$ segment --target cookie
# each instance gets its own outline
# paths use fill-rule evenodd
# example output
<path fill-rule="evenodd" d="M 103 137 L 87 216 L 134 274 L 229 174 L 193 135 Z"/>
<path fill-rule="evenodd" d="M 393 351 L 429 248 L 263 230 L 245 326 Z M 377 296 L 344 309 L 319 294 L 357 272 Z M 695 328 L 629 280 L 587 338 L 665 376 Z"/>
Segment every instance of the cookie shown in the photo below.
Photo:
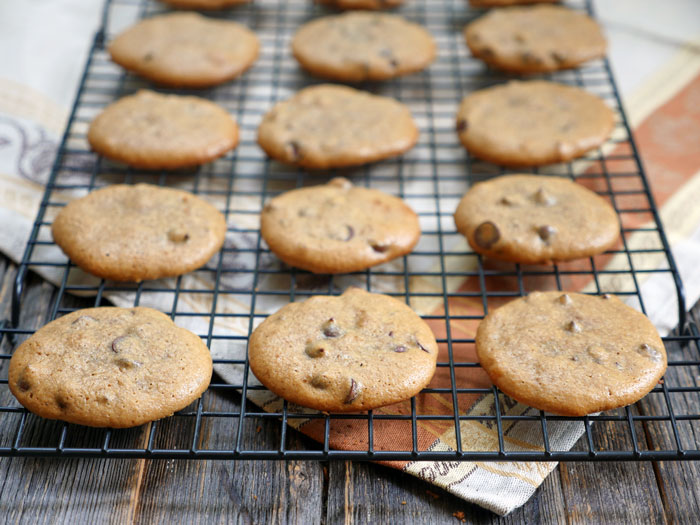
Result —
<path fill-rule="evenodd" d="M 579 88 L 544 81 L 512 82 L 477 91 L 464 98 L 457 113 L 457 130 L 460 140 L 469 152 L 479 158 L 505 166 L 533 166 L 567 161 L 579 157 L 606 141 L 613 129 L 614 117 L 612 110 L 598 97 Z"/>
<path fill-rule="evenodd" d="M 586 14 L 560 6 L 543 5 L 493 10 L 467 25 L 464 33 L 467 44 L 473 55 L 493 67 L 510 72 L 528 74 L 554 71 L 564 69 L 573 68 L 587 61 L 604 56 L 606 51 L 606 41 L 598 24 Z"/>
<path fill-rule="evenodd" d="M 208 348 L 197 335 L 176 326 L 168 316 L 153 309 L 142 307 L 130 308 L 102 307 L 75 311 L 45 325 L 16 349 L 10 361 L 8 384 L 12 393 L 25 408 L 41 417 L 96 427 L 128 428 L 171 415 L 199 398 L 209 385 L 212 372 L 212 361 Z"/>
<path fill-rule="evenodd" d="M 506 7 L 511 6 L 528 4 L 545 3 L 557 3 L 561 0 L 469 0 L 469 4 L 473 7 Z"/>
<path fill-rule="evenodd" d="M 261 213 L 261 234 L 272 251 L 288 265 L 319 273 L 343 273 L 359 271 L 410 253 L 420 237 L 420 226 L 416 213 L 400 199 L 377 190 L 353 186 L 346 178 L 334 178 L 328 184 L 292 190 L 270 200 Z"/>
<path fill-rule="evenodd" d="M 53 238 L 69 258 L 86 272 L 105 279 L 134 282 L 181 275 L 204 265 L 223 245 L 226 229 L 226 220 L 218 210 L 205 201 L 185 191 L 143 184 L 131 185 L 114 185 L 94 191 L 86 196 L 71 202 L 60 211 L 52 225 Z"/>
<path fill-rule="evenodd" d="M 212 10 L 221 9 L 247 3 L 251 0 L 160 0 L 160 1 L 173 7 L 185 9 L 191 9 Z"/>
<path fill-rule="evenodd" d="M 476 252 L 496 259 L 531 264 L 547 264 L 595 255 L 612 247 L 619 238 L 619 225 L 616 212 L 607 201 L 582 185 L 560 177 L 529 175 L 508 175 L 475 184 L 462 198 L 454 214 L 454 218 L 458 231 L 467 237 L 469 243 Z"/>
<path fill-rule="evenodd" d="M 383 80 L 419 71 L 428 66 L 435 59 L 436 47 L 433 38 L 424 28 L 395 15 L 365 12 L 351 12 L 339 15 L 317 18 L 303 25 L 295 34 L 292 41 L 292 51 L 295 57 L 304 68 L 313 74 L 339 81 L 356 82 L 368 80 Z"/>
<path fill-rule="evenodd" d="M 652 323 L 641 313 L 626 305 L 614 296 L 591 296 L 575 293 L 549 292 L 534 292 L 526 297 L 515 300 L 489 313 L 479 325 L 476 337 L 476 348 L 480 363 L 495 385 L 512 398 L 532 407 L 564 416 L 581 416 L 628 405 L 639 400 L 655 386 L 666 370 L 667 360 L 664 345 Z"/>
<path fill-rule="evenodd" d="M 230 21 L 207 18 L 195 13 L 182 12 L 157 16 L 141 21 L 118 35 L 107 47 L 112 60 L 123 67 L 159 84 L 178 87 L 196 88 L 217 85 L 236 77 L 251 66 L 258 56 L 259 42 L 254 33 L 241 24 Z"/>
<path fill-rule="evenodd" d="M 291 98 L 276 105 L 265 115 L 258 129 L 258 143 L 269 156 L 282 162 L 313 169 L 323 169 L 359 165 L 400 155 L 414 146 L 418 137 L 418 130 L 408 107 L 393 99 L 375 95 L 344 86 L 326 84 L 309 87 L 301 90 Z"/>
<path fill-rule="evenodd" d="M 394 8 L 403 4 L 405 0 L 316 0 L 317 3 L 341 9 L 352 9 L 375 10 Z"/>
<path fill-rule="evenodd" d="M 134 95 L 124 97 L 106 107 L 90 124 L 87 137 L 90 145 L 95 152 L 116 161 L 122 162 L 136 168 L 149 169 L 175 169 L 194 166 L 209 162 L 232 150 L 238 144 L 238 125 L 223 108 L 207 100 L 191 96 L 165 95 L 145 90 L 141 90 Z"/>
<path fill-rule="evenodd" d="M 409 399 L 429 383 L 435 371 L 438 349 L 435 338 L 427 324 L 403 302 L 385 295 L 375 294 L 351 287 L 340 296 L 314 296 L 303 302 L 288 304 L 260 324 L 249 337 L 249 363 L 254 374 L 269 390 L 293 403 L 318 410 L 332 412 L 354 412 L 372 409 Z"/>

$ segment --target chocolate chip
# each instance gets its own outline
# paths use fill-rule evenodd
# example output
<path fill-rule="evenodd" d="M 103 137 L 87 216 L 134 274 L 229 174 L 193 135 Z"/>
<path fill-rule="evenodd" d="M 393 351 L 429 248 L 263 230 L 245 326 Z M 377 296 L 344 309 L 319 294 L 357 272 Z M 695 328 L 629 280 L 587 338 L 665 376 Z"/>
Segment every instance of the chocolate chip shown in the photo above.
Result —
<path fill-rule="evenodd" d="M 514 204 L 513 201 L 506 196 L 503 196 L 498 202 L 498 203 L 503 205 L 510 206 L 513 204 Z"/>
<path fill-rule="evenodd" d="M 73 321 L 72 321 L 71 325 L 82 326 L 86 326 L 91 324 L 96 321 L 96 319 L 90 316 L 86 315 L 81 315 Z"/>
<path fill-rule="evenodd" d="M 316 358 L 325 356 L 326 353 L 325 344 L 319 341 L 314 341 L 306 344 L 305 352 L 309 357 Z"/>
<path fill-rule="evenodd" d="M 149 61 L 153 60 L 154 56 L 154 54 L 149 52 L 143 56 L 143 60 L 148 62 Z"/>
<path fill-rule="evenodd" d="M 547 194 L 543 188 L 539 188 L 533 196 L 533 200 L 538 204 L 546 206 L 550 206 L 556 203 L 556 199 L 552 196 Z"/>
<path fill-rule="evenodd" d="M 602 295 L 602 297 L 603 299 L 608 300 L 612 298 L 612 295 L 610 294 L 606 293 Z"/>
<path fill-rule="evenodd" d="M 124 339 L 127 337 L 125 336 L 120 336 L 113 340 L 111 344 L 111 348 L 114 353 L 118 353 L 120 352 L 120 348 L 119 347 Z"/>
<path fill-rule="evenodd" d="M 20 377 L 17 382 L 16 384 L 20 391 L 26 392 L 27 391 L 31 389 L 31 385 L 24 377 Z"/>
<path fill-rule="evenodd" d="M 69 407 L 68 403 L 61 395 L 55 397 L 55 401 L 59 409 L 64 410 L 65 410 Z"/>
<path fill-rule="evenodd" d="M 330 379 L 323 374 L 317 374 L 312 377 L 311 381 L 311 385 L 315 387 L 315 388 L 324 389 L 328 388 L 330 385 Z"/>
<path fill-rule="evenodd" d="M 351 378 L 351 382 L 349 391 L 346 398 L 344 402 L 345 404 L 349 404 L 353 402 L 357 397 L 359 393 L 359 385 L 355 380 Z"/>
<path fill-rule="evenodd" d="M 416 343 L 421 350 L 427 353 L 430 353 L 430 351 L 425 347 L 416 339 Z"/>
<path fill-rule="evenodd" d="M 389 337 L 393 337 L 394 332 L 392 331 L 391 330 L 388 334 Z"/>
<path fill-rule="evenodd" d="M 399 346 L 394 347 L 394 352 L 401 353 L 405 352 L 408 350 L 406 346 L 402 345 L 397 345 Z"/>
<path fill-rule="evenodd" d="M 294 161 L 298 161 L 301 157 L 301 148 L 299 144 L 295 141 L 291 141 L 287 143 L 286 148 L 288 155 Z"/>
<path fill-rule="evenodd" d="M 322 326 L 322 330 L 323 334 L 327 337 L 334 338 L 339 336 L 343 333 L 334 318 L 330 318 L 329 320 L 325 322 Z"/>
<path fill-rule="evenodd" d="M 168 233 L 168 239 L 173 242 L 180 243 L 188 241 L 190 237 L 188 232 L 181 229 L 171 229 Z"/>
<path fill-rule="evenodd" d="M 370 240 L 369 244 L 374 251 L 378 253 L 383 253 L 387 251 L 390 247 L 392 245 Z"/>
<path fill-rule="evenodd" d="M 556 228 L 550 225 L 545 225 L 538 228 L 537 232 L 539 236 L 543 241 L 547 242 L 553 237 L 556 232 Z"/>
<path fill-rule="evenodd" d="M 346 241 L 346 242 L 351 240 L 354 236 L 354 229 L 353 227 L 349 225 L 345 225 L 347 232 L 345 238 L 342 240 Z"/>
<path fill-rule="evenodd" d="M 123 370 L 126 369 L 138 368 L 142 364 L 134 360 L 128 358 L 120 357 L 115 360 L 115 362 L 119 368 Z"/>
<path fill-rule="evenodd" d="M 559 303 L 564 305 L 568 305 L 572 303 L 572 301 L 569 295 L 567 294 L 562 294 L 558 299 Z"/>
<path fill-rule="evenodd" d="M 603 360 L 605 359 L 607 353 L 602 347 L 596 346 L 592 346 L 587 349 L 588 354 L 595 363 L 599 364 L 603 364 Z"/>
<path fill-rule="evenodd" d="M 468 123 L 466 119 L 458 119 L 456 128 L 459 133 L 460 131 L 460 133 L 464 131 L 468 128 Z"/>
<path fill-rule="evenodd" d="M 391 59 L 389 62 L 389 63 L 394 69 L 398 68 L 399 64 L 398 60 L 394 59 Z"/>
<path fill-rule="evenodd" d="M 637 352 L 641 355 L 650 359 L 655 362 L 661 361 L 661 355 L 659 351 L 650 345 L 646 343 L 642 343 L 638 349 Z"/>
<path fill-rule="evenodd" d="M 489 249 L 500 240 L 500 232 L 497 226 L 492 221 L 485 221 L 477 227 L 474 233 L 474 241 L 480 248 Z"/>
<path fill-rule="evenodd" d="M 568 331 L 574 333 L 580 333 L 581 331 L 581 327 L 574 319 L 567 324 L 566 329 Z"/>

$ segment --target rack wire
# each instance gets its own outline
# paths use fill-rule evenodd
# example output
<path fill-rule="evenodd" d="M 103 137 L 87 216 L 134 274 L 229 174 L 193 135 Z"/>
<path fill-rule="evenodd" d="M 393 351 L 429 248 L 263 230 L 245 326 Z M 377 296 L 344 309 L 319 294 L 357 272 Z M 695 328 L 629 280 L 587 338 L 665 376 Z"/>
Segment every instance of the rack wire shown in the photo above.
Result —
<path fill-rule="evenodd" d="M 541 77 L 582 87 L 602 97 L 616 112 L 616 125 L 612 138 L 600 148 L 570 163 L 530 171 L 544 175 L 564 175 L 590 187 L 611 201 L 620 217 L 622 244 L 604 255 L 548 267 L 493 263 L 472 252 L 455 229 L 451 215 L 463 193 L 472 184 L 507 171 L 469 156 L 458 142 L 453 119 L 461 98 L 474 90 L 511 79 L 470 58 L 460 30 L 481 12 L 469 8 L 464 0 L 413 0 L 397 11 L 428 28 L 436 39 L 440 55 L 428 71 L 363 88 L 397 98 L 410 107 L 422 132 L 417 146 L 403 157 L 356 169 L 313 174 L 271 162 L 254 143 L 257 125 L 265 111 L 303 86 L 320 82 L 301 71 L 288 52 L 291 35 L 302 22 L 331 12 L 306 0 L 260 0 L 246 6 L 209 15 L 243 22 L 261 38 L 261 55 L 255 66 L 238 80 L 216 88 L 194 91 L 158 89 L 167 92 L 196 94 L 218 102 L 233 114 L 241 127 L 241 143 L 233 153 L 197 170 L 178 172 L 143 172 L 108 162 L 91 152 L 86 141 L 87 125 L 100 110 L 118 98 L 150 85 L 112 64 L 104 46 L 117 31 L 143 17 L 166 11 L 165 6 L 150 0 L 106 0 L 102 25 L 93 41 L 70 116 L 15 283 L 11 318 L 0 323 L 0 456 L 44 456 L 259 459 L 460 460 L 634 460 L 699 459 L 700 388 L 698 382 L 700 333 L 693 321 L 687 322 L 682 287 L 607 59 L 596 60 L 577 69 Z M 530 410 L 515 415 L 505 410 L 511 401 L 494 387 L 461 383 L 464 376 L 480 369 L 475 359 L 463 359 L 465 348 L 473 347 L 473 336 L 464 336 L 494 305 L 537 289 L 583 289 L 590 293 L 614 293 L 646 313 L 643 284 L 653 278 L 676 289 L 679 316 L 677 333 L 664 338 L 670 360 L 667 376 L 646 398 L 634 406 L 580 418 L 567 418 Z M 34 332 L 36 320 L 22 318 L 24 284 L 31 269 L 59 284 L 43 322 L 85 306 L 157 304 L 180 325 L 191 327 L 212 348 L 217 373 L 201 400 L 170 418 L 130 430 L 91 429 L 38 418 L 21 407 L 8 391 L 7 371 L 12 349 Z M 438 373 L 449 379 L 449 387 L 428 387 L 421 395 L 440 395 L 450 407 L 449 413 L 433 413 L 414 398 L 406 410 L 343 414 L 310 413 L 283 401 L 262 410 L 249 400 L 266 400 L 266 392 L 250 375 L 244 346 L 253 327 L 279 305 L 321 293 L 340 294 L 350 283 L 399 297 L 421 312 L 435 330 L 445 358 L 438 361 Z M 85 279 L 54 245 L 49 232 L 53 216 L 71 198 L 115 182 L 147 182 L 185 188 L 217 204 L 227 217 L 229 231 L 224 249 L 203 268 L 183 278 L 133 285 Z M 256 219 L 266 200 L 288 189 L 322 182 L 338 174 L 400 196 L 419 213 L 423 234 L 415 252 L 399 260 L 348 276 L 318 276 L 281 265 L 261 240 Z M 497 430 L 499 444 L 492 450 L 474 450 L 460 440 L 460 425 L 469 420 Z M 450 450 L 433 450 L 418 443 L 418 427 L 431 424 L 454 425 L 457 443 Z M 563 421 L 582 425 L 585 446 L 572 450 L 554 448 L 550 429 Z M 365 445 L 354 450 L 333 449 L 331 429 L 348 422 L 366 429 Z M 505 436 L 516 421 L 540 430 L 542 446 L 535 450 L 511 449 Z M 379 424 L 404 423 L 412 444 L 401 449 L 375 445 Z M 305 440 L 290 446 L 288 426 L 307 420 L 319 427 L 318 441 Z M 592 423 L 622 429 L 613 442 L 597 442 L 590 428 Z M 494 395 L 494 414 L 470 413 L 471 399 Z M 592 13 L 590 1 L 572 0 L 567 6 Z"/>

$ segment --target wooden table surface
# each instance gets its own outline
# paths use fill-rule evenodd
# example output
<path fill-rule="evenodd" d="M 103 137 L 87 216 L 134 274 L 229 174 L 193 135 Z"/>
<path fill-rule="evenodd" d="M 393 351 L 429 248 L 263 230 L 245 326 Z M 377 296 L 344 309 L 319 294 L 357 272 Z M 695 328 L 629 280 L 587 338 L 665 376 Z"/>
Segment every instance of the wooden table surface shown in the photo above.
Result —
<path fill-rule="evenodd" d="M 404 473 L 374 464 L 345 461 L 324 462 L 304 461 L 210 461 L 118 459 L 44 459 L 4 458 L 0 460 L 0 522 L 11 523 L 242 523 L 296 523 L 305 524 L 366 523 L 379 524 L 460 523 L 460 518 L 469 523 L 700 523 L 700 462 L 564 463 L 554 470 L 529 502 L 503 519 Z M 23 301 L 22 326 L 40 326 L 46 318 L 47 306 L 57 290 L 30 272 Z M 0 318 L 8 318 L 16 267 L 0 255 Z M 602 425 L 593 425 L 594 440 L 618 439 Z M 279 432 L 279 425 L 271 422 L 249 438 L 259 440 L 270 433 Z M 309 439 L 290 429 L 289 447 L 302 443 Z M 698 413 L 700 399 L 693 408 Z"/>

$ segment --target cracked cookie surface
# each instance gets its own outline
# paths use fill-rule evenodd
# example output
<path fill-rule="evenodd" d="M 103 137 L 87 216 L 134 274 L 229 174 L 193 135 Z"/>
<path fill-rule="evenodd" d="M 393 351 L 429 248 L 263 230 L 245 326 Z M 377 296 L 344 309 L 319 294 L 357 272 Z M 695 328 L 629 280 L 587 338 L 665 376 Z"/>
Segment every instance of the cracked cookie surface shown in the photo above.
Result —
<path fill-rule="evenodd" d="M 383 80 L 422 70 L 434 59 L 436 50 L 433 38 L 424 28 L 397 15 L 363 12 L 352 12 L 339 15 L 317 18 L 300 27 L 292 41 L 292 50 L 295 57 L 304 68 L 316 75 L 340 81 L 357 82 L 368 80 Z"/>
<path fill-rule="evenodd" d="M 663 343 L 650 320 L 612 295 L 596 296 L 551 291 L 531 293 L 526 297 L 515 300 L 489 313 L 479 325 L 476 337 L 476 348 L 480 363 L 496 386 L 512 398 L 538 409 L 566 416 L 581 416 L 628 405 L 639 400 L 655 386 L 666 370 L 667 358 Z"/>
<path fill-rule="evenodd" d="M 52 233 L 55 241 L 72 261 L 87 272 L 102 278 L 118 281 L 139 281 L 180 275 L 203 266 L 223 245 L 226 229 L 226 219 L 214 206 L 186 191 L 143 184 L 132 185 L 114 185 L 99 189 L 66 205 L 53 222 Z"/>
<path fill-rule="evenodd" d="M 495 178 L 473 185 L 461 200 L 454 214 L 455 225 L 476 252 L 496 259 L 529 264 L 550 264 L 556 261 L 565 261 L 601 253 L 615 244 L 619 237 L 619 224 L 616 212 L 607 201 L 582 185 L 561 177 L 530 175 L 508 175 Z"/>
<path fill-rule="evenodd" d="M 258 129 L 258 143 L 268 155 L 282 162 L 308 168 L 319 169 L 359 165 L 396 156 L 412 148 L 417 140 L 419 132 L 407 106 L 393 99 L 338 85 L 323 84 L 303 89 L 287 100 L 279 103 L 266 113 Z"/>
<path fill-rule="evenodd" d="M 106 107 L 90 124 L 87 138 L 93 150 L 104 156 L 137 168 L 148 169 L 176 169 L 199 165 L 216 159 L 235 147 L 238 143 L 238 126 L 225 109 L 205 99 L 191 96 L 167 95 L 141 89 L 136 94 L 124 97 Z"/>
<path fill-rule="evenodd" d="M 586 14 L 562 6 L 540 5 L 542 6 L 519 7 L 491 10 L 485 15 L 467 25 L 464 31 L 466 42 L 473 55 L 496 68 L 515 73 L 540 73 L 572 68 L 592 59 L 604 56 L 606 51 L 606 41 L 598 24 Z"/>
<path fill-rule="evenodd" d="M 612 131 L 614 122 L 613 112 L 599 97 L 579 88 L 543 81 L 511 82 L 475 92 L 464 98 L 457 113 L 456 129 L 460 139 L 466 149 L 476 157 L 505 166 L 530 166 L 563 162 L 576 158 L 605 142 Z"/>
<path fill-rule="evenodd" d="M 258 56 L 259 42 L 255 34 L 244 26 L 235 22 L 208 18 L 195 13 L 172 13 L 143 20 L 116 36 L 107 47 L 113 61 L 134 72 L 159 84 L 178 87 L 204 87 L 216 85 L 234 78 L 250 67 Z"/>
<path fill-rule="evenodd" d="M 420 226 L 416 213 L 400 199 L 377 190 L 354 186 L 345 178 L 335 178 L 327 184 L 289 191 L 269 201 L 261 213 L 261 234 L 273 252 L 288 265 L 319 273 L 343 273 L 357 271 L 391 260 L 411 252 L 420 237 Z"/>
<path fill-rule="evenodd" d="M 438 349 L 433 333 L 425 322 L 403 302 L 385 295 L 375 294 L 351 287 L 340 296 L 314 296 L 303 302 L 286 305 L 259 325 L 251 335 L 249 345 L 249 357 L 251 369 L 258 379 L 271 391 L 293 403 L 318 410 L 333 412 L 354 412 L 372 409 L 409 399 L 429 383 L 435 371 Z"/>
<path fill-rule="evenodd" d="M 13 394 L 28 410 L 42 417 L 97 427 L 127 428 L 165 417 L 184 408 L 200 396 L 208 386 L 212 372 L 212 360 L 208 349 L 199 337 L 185 329 L 177 327 L 167 315 L 152 309 L 143 307 L 129 308 L 103 307 L 75 311 L 45 325 L 16 349 L 10 361 L 8 383 Z"/>

